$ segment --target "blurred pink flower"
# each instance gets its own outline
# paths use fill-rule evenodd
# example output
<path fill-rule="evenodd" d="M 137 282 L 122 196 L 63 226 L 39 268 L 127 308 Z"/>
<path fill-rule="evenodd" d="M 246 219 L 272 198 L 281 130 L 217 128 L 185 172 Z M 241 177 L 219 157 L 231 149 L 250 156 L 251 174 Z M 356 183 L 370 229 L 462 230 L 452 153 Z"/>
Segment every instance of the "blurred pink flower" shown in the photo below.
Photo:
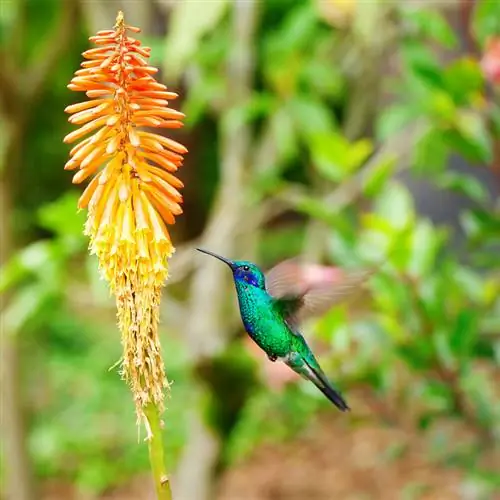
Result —
<path fill-rule="evenodd" d="M 307 286 L 323 284 L 333 284 L 341 281 L 344 275 L 343 271 L 339 268 L 328 266 L 324 266 L 313 264 L 307 264 L 302 266 L 301 271 L 302 275 L 301 277 L 305 285 Z"/>
<path fill-rule="evenodd" d="M 496 37 L 492 37 L 487 41 L 484 53 L 480 63 L 485 77 L 488 81 L 495 85 L 500 85 L 500 36 Z"/>

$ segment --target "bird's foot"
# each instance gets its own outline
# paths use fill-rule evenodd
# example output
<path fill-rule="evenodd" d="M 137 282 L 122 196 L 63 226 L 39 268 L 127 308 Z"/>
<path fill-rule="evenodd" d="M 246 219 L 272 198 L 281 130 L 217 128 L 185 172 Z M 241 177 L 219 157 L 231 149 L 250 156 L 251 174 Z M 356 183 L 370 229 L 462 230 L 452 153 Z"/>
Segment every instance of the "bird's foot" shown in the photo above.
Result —
<path fill-rule="evenodd" d="M 278 358 L 278 356 L 274 354 L 270 354 L 269 353 L 268 358 L 271 362 L 275 362 Z"/>

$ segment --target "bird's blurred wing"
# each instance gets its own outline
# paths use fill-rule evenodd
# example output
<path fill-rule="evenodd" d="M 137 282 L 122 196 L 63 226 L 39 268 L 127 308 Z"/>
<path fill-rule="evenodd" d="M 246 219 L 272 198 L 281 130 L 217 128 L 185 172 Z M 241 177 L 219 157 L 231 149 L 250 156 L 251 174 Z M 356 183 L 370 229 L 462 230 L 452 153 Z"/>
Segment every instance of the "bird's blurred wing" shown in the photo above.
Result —
<path fill-rule="evenodd" d="M 307 318 L 322 315 L 335 305 L 343 302 L 353 297 L 375 270 L 351 272 L 344 272 L 336 268 L 308 265 L 303 265 L 292 259 L 281 263 L 270 270 L 266 276 L 266 286 L 269 293 L 275 298 L 276 302 L 282 309 L 284 315 L 295 325 Z"/>
<path fill-rule="evenodd" d="M 266 287 L 269 294 L 276 298 L 281 298 L 287 296 L 302 296 L 306 291 L 307 284 L 303 283 L 302 274 L 302 268 L 299 262 L 295 258 L 281 262 L 269 270 L 266 274 Z"/>
<path fill-rule="evenodd" d="M 373 273 L 373 271 L 359 271 L 357 272 L 345 273 L 341 280 L 334 284 L 319 284 L 310 288 L 302 297 L 301 304 L 297 312 L 297 320 L 302 321 L 310 317 L 315 317 L 323 315 L 334 306 L 342 303 L 352 298 L 359 292 L 363 285 Z"/>

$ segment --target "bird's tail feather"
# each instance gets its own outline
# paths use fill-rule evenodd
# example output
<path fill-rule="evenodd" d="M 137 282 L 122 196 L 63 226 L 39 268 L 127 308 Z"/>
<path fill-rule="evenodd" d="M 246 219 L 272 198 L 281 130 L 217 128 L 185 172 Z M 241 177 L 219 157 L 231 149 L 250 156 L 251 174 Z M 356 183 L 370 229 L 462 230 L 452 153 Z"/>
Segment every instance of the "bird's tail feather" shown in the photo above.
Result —
<path fill-rule="evenodd" d="M 334 389 L 324 374 L 319 370 L 315 368 L 309 363 L 305 361 L 307 366 L 311 371 L 308 375 L 308 377 L 321 392 L 338 408 L 343 412 L 351 410 L 339 392 Z"/>

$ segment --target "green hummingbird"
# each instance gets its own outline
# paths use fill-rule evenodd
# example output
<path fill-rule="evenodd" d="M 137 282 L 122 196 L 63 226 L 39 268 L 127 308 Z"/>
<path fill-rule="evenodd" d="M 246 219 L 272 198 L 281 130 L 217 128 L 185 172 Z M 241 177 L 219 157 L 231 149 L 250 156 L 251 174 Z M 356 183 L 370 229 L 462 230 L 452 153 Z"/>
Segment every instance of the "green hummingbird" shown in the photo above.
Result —
<path fill-rule="evenodd" d="M 304 318 L 321 314 L 334 305 L 353 295 L 373 271 L 365 271 L 349 274 L 343 272 L 335 268 L 310 265 L 301 265 L 292 260 L 282 262 L 273 268 L 266 274 L 253 262 L 231 260 L 204 249 L 196 248 L 201 252 L 212 256 L 227 264 L 231 268 L 239 304 L 240 313 L 245 330 L 252 339 L 267 355 L 270 361 L 282 361 L 302 377 L 310 381 L 341 411 L 348 411 L 349 407 L 339 392 L 335 390 L 323 371 L 299 329 L 299 324 Z"/>

